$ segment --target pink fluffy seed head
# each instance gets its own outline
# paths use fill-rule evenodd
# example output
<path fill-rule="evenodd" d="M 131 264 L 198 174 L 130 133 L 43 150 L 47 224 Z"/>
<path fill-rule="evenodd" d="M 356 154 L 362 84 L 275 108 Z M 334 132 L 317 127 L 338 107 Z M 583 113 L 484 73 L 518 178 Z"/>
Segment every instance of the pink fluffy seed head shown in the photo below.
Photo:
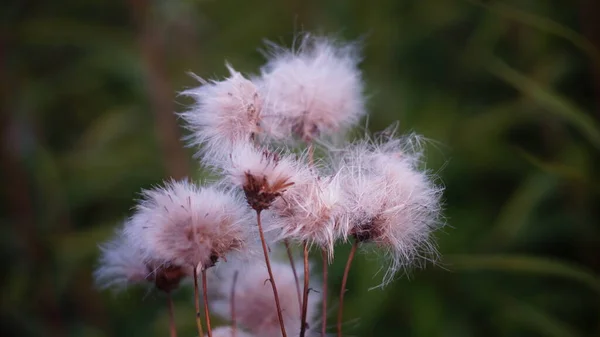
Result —
<path fill-rule="evenodd" d="M 276 200 L 266 220 L 267 231 L 275 233 L 280 240 L 286 239 L 298 242 L 309 242 L 327 251 L 332 258 L 334 242 L 348 231 L 348 222 L 347 211 L 345 207 L 344 193 L 339 175 L 320 177 L 313 175 L 312 180 L 308 183 L 292 186 L 283 198 Z"/>
<path fill-rule="evenodd" d="M 116 290 L 122 290 L 129 285 L 145 283 L 150 272 L 147 267 L 144 261 L 143 255 L 135 246 L 128 242 L 122 231 L 118 231 L 113 239 L 100 246 L 101 254 L 99 267 L 95 270 L 94 275 L 96 283 L 100 289 L 114 288 Z"/>
<path fill-rule="evenodd" d="M 248 141 L 260 132 L 260 121 L 263 102 L 254 83 L 244 77 L 228 65 L 231 76 L 222 81 L 208 81 L 201 80 L 203 84 L 199 87 L 185 91 L 181 94 L 194 98 L 197 102 L 190 110 L 181 114 L 191 132 L 190 140 L 192 145 L 203 145 L 202 153 L 208 157 L 228 153 L 232 146 L 240 142 Z"/>
<path fill-rule="evenodd" d="M 185 181 L 179 182 L 171 181 L 161 188 L 144 191 L 142 199 L 125 233 L 144 254 L 147 260 L 160 261 L 170 265 L 195 267 L 199 265 L 210 268 L 218 258 L 225 258 L 229 254 L 249 250 L 252 236 L 252 226 L 247 226 L 252 218 L 241 199 L 234 193 L 214 186 L 200 187 Z"/>
<path fill-rule="evenodd" d="M 231 318 L 230 304 L 231 300 L 231 290 L 236 270 L 238 274 L 235 290 L 235 300 L 236 314 L 238 325 L 256 336 L 271 337 L 281 336 L 281 332 L 275 303 L 271 286 L 268 281 L 269 275 L 263 262 L 255 262 L 257 263 L 233 266 L 229 264 L 218 270 L 218 276 L 220 280 L 217 290 L 218 296 L 211 307 L 214 312 L 226 319 Z M 282 312 L 287 333 L 291 336 L 297 336 L 300 331 L 300 324 L 301 314 L 298 301 L 295 279 L 289 264 L 271 260 L 271 265 L 275 281 L 277 285 Z M 314 321 L 321 299 L 319 293 L 315 291 L 310 293 L 307 315 L 308 326 L 315 326 Z M 311 288 L 316 289 L 321 286 L 316 281 L 311 279 Z M 299 270 L 298 278 L 303 279 L 303 271 Z M 299 260 L 295 265 L 302 265 Z"/>
<path fill-rule="evenodd" d="M 234 331 L 232 327 L 227 327 L 223 326 L 225 327 L 219 327 L 212 330 L 212 336 L 215 337 L 252 337 L 252 335 L 240 329 L 236 329 L 235 334 L 234 336 Z"/>
<path fill-rule="evenodd" d="M 362 242 L 371 242 L 386 251 L 391 262 L 388 271 L 384 276 L 384 285 L 392 280 L 397 270 L 435 258 L 436 250 L 432 240 L 432 232 L 443 225 L 440 217 L 442 188 L 434 183 L 434 177 L 418 167 L 422 153 L 419 147 L 415 145 L 418 139 L 413 136 L 398 138 L 391 136 L 374 141 L 361 141 L 350 145 L 340 153 L 339 165 L 343 167 L 345 178 L 346 205 L 350 215 L 350 229 L 348 234 Z"/>
<path fill-rule="evenodd" d="M 265 100 L 263 118 L 263 126 L 267 134 L 289 138 L 292 134 L 308 142 L 322 135 L 330 135 L 343 132 L 358 122 L 365 113 L 362 77 L 358 67 L 359 58 L 355 45 L 344 45 L 324 37 L 315 37 L 307 33 L 301 37 L 297 50 L 288 50 L 273 45 L 267 64 L 262 69 L 262 82 L 261 89 Z"/>
<path fill-rule="evenodd" d="M 257 210 L 268 209 L 273 201 L 284 194 L 291 187 L 295 185 L 301 185 L 307 182 L 311 174 L 310 170 L 303 160 L 305 158 L 294 158 L 290 155 L 285 155 L 265 149 L 261 149 L 249 144 L 239 144 L 232 151 L 228 158 L 223 158 L 212 165 L 221 170 L 232 185 L 239 187 L 245 192 L 247 200 L 251 207 Z"/>

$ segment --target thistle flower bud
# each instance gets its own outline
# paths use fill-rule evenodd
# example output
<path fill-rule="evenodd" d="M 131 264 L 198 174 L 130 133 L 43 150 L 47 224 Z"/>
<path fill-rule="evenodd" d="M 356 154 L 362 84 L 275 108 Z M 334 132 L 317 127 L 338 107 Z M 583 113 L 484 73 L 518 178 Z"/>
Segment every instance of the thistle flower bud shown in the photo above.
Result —
<path fill-rule="evenodd" d="M 231 318 L 231 291 L 234 279 L 234 272 L 239 272 L 235 287 L 235 303 L 237 322 L 240 326 L 256 336 L 271 337 L 281 336 L 280 328 L 272 291 L 268 281 L 269 275 L 264 264 L 257 262 L 252 264 L 238 265 L 229 264 L 224 268 L 218 270 L 218 276 L 220 280 L 217 291 L 220 296 L 212 303 L 211 307 L 215 313 L 226 319 Z M 274 276 L 277 281 L 278 291 L 286 330 L 292 336 L 297 336 L 300 331 L 301 314 L 297 296 L 295 279 L 289 264 L 272 261 L 271 266 Z M 321 299 L 319 293 L 315 291 L 310 293 L 308 305 L 308 316 L 309 327 L 315 327 L 314 320 Z M 311 280 L 311 284 L 318 286 L 318 282 Z M 298 277 L 303 277 L 302 271 Z"/>
<path fill-rule="evenodd" d="M 181 114 L 192 133 L 190 138 L 192 145 L 204 145 L 203 152 L 205 156 L 209 157 L 222 155 L 229 152 L 232 146 L 240 142 L 250 141 L 259 131 L 262 106 L 262 100 L 254 83 L 244 77 L 229 65 L 230 77 L 222 81 L 207 81 L 200 79 L 202 86 L 185 91 L 181 94 L 194 98 L 196 102 L 192 109 Z"/>
<path fill-rule="evenodd" d="M 293 135 L 307 142 L 321 136 L 343 131 L 355 124 L 365 114 L 362 79 L 358 66 L 359 59 L 355 46 L 338 44 L 331 39 L 306 34 L 302 36 L 297 50 L 289 50 L 273 45 L 266 65 L 261 69 L 263 92 L 265 98 L 263 126 L 268 134 L 279 135 L 286 137 Z"/>
<path fill-rule="evenodd" d="M 125 231 L 130 241 L 138 247 L 147 261 L 161 261 L 168 265 L 202 267 L 207 268 L 215 264 L 219 258 L 225 258 L 227 254 L 248 249 L 252 232 L 252 226 L 248 226 L 252 216 L 246 210 L 241 199 L 234 193 L 214 186 L 198 187 L 188 182 L 179 182 L 171 181 L 161 188 L 144 191 L 143 198 Z"/>

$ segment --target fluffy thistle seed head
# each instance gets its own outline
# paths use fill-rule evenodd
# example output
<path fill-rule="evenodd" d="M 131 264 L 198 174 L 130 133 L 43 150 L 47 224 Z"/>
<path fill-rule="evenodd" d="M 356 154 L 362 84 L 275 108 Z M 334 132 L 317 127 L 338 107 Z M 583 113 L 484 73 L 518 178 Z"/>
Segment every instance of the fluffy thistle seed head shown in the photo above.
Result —
<path fill-rule="evenodd" d="M 435 247 L 431 240 L 431 233 L 442 225 L 439 214 L 441 209 L 440 201 L 442 188 L 434 184 L 432 177 L 418 167 L 422 153 L 416 137 L 395 138 L 387 136 L 373 142 L 363 141 L 349 145 L 341 154 L 340 165 L 344 167 L 345 174 L 344 185 L 351 226 L 348 233 L 361 242 L 372 242 L 388 251 L 392 262 L 390 268 L 384 277 L 384 283 L 388 282 L 399 268 L 435 255 Z"/>
<path fill-rule="evenodd" d="M 212 330 L 212 336 L 215 337 L 251 337 L 253 336 L 239 329 L 236 329 L 235 334 L 235 336 L 233 332 L 233 328 L 231 327 L 219 327 L 217 328 Z"/>
<path fill-rule="evenodd" d="M 148 283 L 153 283 L 157 289 L 167 292 L 171 291 L 177 288 L 182 279 L 191 273 L 191 269 L 178 266 L 161 264 L 155 264 L 150 261 L 146 261 L 141 251 L 126 238 L 121 229 L 116 233 L 116 237 L 105 244 L 101 246 L 101 250 L 100 267 L 95 271 L 94 276 L 99 287 L 103 289 L 111 287 L 120 290 L 129 285 Z"/>
<path fill-rule="evenodd" d="M 328 251 L 331 256 L 333 252 L 333 247 L 336 239 L 344 235 L 348 230 L 348 219 L 344 201 L 344 193 L 340 174 L 321 178 L 313 174 L 311 183 L 291 187 L 283 198 L 276 200 L 266 221 L 268 230 L 279 234 L 279 239 L 289 239 L 300 242 L 310 242 Z"/>
<path fill-rule="evenodd" d="M 100 246 L 101 254 L 99 267 L 95 270 L 94 275 L 96 283 L 101 289 L 112 288 L 119 290 L 123 289 L 128 285 L 144 283 L 149 273 L 147 266 L 144 261 L 142 253 L 124 237 L 122 231 L 118 231 L 113 239 Z"/>
<path fill-rule="evenodd" d="M 204 268 L 210 267 L 219 259 L 230 253 L 247 249 L 250 241 L 252 226 L 247 226 L 252 216 L 246 211 L 242 200 L 233 193 L 213 186 L 205 187 L 198 187 L 188 182 L 179 182 L 171 181 L 161 188 L 145 191 L 144 198 L 140 203 L 126 230 L 127 235 L 142 252 L 147 261 L 156 261 L 171 265 L 196 267 L 199 263 Z"/>
<path fill-rule="evenodd" d="M 235 303 L 237 323 L 255 336 L 268 337 L 281 336 L 281 332 L 276 307 L 274 302 L 272 289 L 268 281 L 269 275 L 264 264 L 259 262 L 249 265 L 233 266 L 229 264 L 224 268 L 218 270 L 219 281 L 217 289 L 219 297 L 215 296 L 211 307 L 214 312 L 226 319 L 231 318 L 231 291 L 233 284 L 235 271 L 239 272 L 235 288 Z M 270 261 L 274 277 L 276 281 L 285 326 L 289 336 L 297 336 L 300 331 L 301 314 L 298 301 L 294 275 L 289 264 L 275 261 Z M 315 327 L 314 320 L 321 299 L 319 293 L 315 291 L 310 293 L 307 315 L 307 320 L 309 327 Z M 313 289 L 319 286 L 317 281 L 311 279 L 311 285 Z M 298 276 L 301 280 L 303 274 L 300 269 Z"/>
<path fill-rule="evenodd" d="M 359 62 L 356 46 L 350 45 L 343 45 L 324 37 L 315 37 L 305 33 L 300 39 L 298 50 L 289 50 L 272 44 L 268 62 L 262 69 L 262 88 L 265 99 L 263 125 L 268 134 L 286 136 L 294 135 L 308 142 L 321 135 L 343 131 L 358 122 L 365 113 L 361 74 L 357 66 Z"/>
<path fill-rule="evenodd" d="M 196 105 L 182 115 L 192 133 L 191 137 L 192 145 L 204 145 L 204 153 L 207 157 L 228 153 L 234 144 L 248 141 L 260 131 L 260 122 L 262 106 L 262 100 L 256 86 L 228 65 L 230 77 L 222 81 L 207 81 L 200 79 L 203 85 L 199 87 L 185 91 L 182 94 L 196 99 Z"/>
<path fill-rule="evenodd" d="M 279 197 L 292 186 L 305 183 L 310 175 L 310 169 L 299 159 L 295 159 L 288 155 L 283 155 L 264 149 L 259 149 L 249 144 L 239 144 L 232 151 L 230 157 L 213 163 L 213 166 L 219 167 L 233 185 L 241 187 L 245 194 L 247 202 L 254 210 L 261 211 L 269 208 L 275 199 Z"/>

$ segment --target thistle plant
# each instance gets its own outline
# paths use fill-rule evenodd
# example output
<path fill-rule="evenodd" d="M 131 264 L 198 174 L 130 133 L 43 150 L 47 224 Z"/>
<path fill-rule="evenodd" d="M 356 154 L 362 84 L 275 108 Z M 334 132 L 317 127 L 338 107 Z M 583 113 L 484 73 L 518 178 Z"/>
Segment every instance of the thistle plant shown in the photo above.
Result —
<path fill-rule="evenodd" d="M 180 114 L 190 131 L 189 144 L 196 147 L 202 163 L 220 177 L 218 181 L 201 183 L 169 181 L 160 187 L 144 191 L 133 215 L 108 243 L 101 246 L 102 256 L 95 276 L 100 286 L 120 289 L 133 284 L 149 284 L 167 294 L 171 317 L 171 337 L 176 335 L 170 293 L 179 287 L 183 278 L 193 278 L 198 336 L 204 336 L 200 310 L 198 276 L 201 275 L 204 304 L 204 323 L 208 336 L 325 336 L 327 332 L 327 267 L 333 261 L 336 244 L 352 242 L 340 290 L 337 335 L 342 336 L 343 306 L 346 282 L 352 261 L 359 248 L 371 247 L 382 255 L 381 264 L 388 266 L 381 285 L 390 284 L 397 272 L 434 260 L 437 254 L 431 233 L 442 225 L 440 201 L 442 190 L 430 173 L 423 169 L 422 137 L 413 134 L 400 136 L 394 125 L 381 133 L 351 142 L 340 142 L 348 131 L 365 116 L 365 101 L 362 77 L 358 67 L 360 60 L 357 45 L 339 43 L 332 39 L 304 34 L 292 51 L 269 43 L 266 65 L 260 69 L 260 75 L 247 78 L 227 64 L 231 76 L 223 80 L 201 81 L 201 86 L 183 92 L 197 101 L 190 109 Z M 311 275 L 310 251 L 314 249 L 321 253 L 323 269 L 322 278 Z M 290 265 L 273 258 L 272 249 L 285 244 Z M 216 315 L 230 321 L 230 326 L 211 328 L 210 306 Z M 290 246 L 302 246 L 303 269 L 299 272 Z M 310 288 L 321 289 L 309 298 Z M 304 279 L 302 295 L 299 277 Z M 262 259 L 253 253 L 262 250 Z M 321 316 L 317 318 L 319 303 Z"/>

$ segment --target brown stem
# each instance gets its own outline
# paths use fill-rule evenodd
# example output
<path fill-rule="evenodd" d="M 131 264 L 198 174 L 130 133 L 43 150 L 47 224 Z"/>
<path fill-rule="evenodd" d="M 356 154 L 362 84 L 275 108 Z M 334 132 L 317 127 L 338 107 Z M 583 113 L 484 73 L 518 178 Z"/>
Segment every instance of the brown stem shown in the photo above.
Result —
<path fill-rule="evenodd" d="M 309 165 L 312 166 L 314 165 L 314 146 L 312 142 L 311 141 L 308 145 L 308 155 Z"/>
<path fill-rule="evenodd" d="M 264 236 L 261 221 L 260 211 L 257 210 L 257 222 L 260 236 L 264 255 L 265 261 L 269 275 L 269 280 L 272 286 L 277 312 L 282 334 L 283 337 L 287 337 L 285 329 L 284 322 L 277 289 L 271 267 L 270 262 L 268 250 Z"/>
<path fill-rule="evenodd" d="M 231 301 L 230 305 L 231 315 L 232 333 L 232 337 L 236 337 L 237 333 L 237 323 L 235 305 L 235 289 L 237 282 L 238 275 L 238 271 L 236 270 L 233 277 L 233 281 L 231 291 Z"/>
<path fill-rule="evenodd" d="M 200 312 L 199 293 L 198 288 L 197 269 L 195 266 L 193 269 L 194 291 L 195 304 L 196 312 L 196 321 L 197 329 L 199 337 L 204 337 L 201 320 L 200 318 L 201 316 Z"/>
<path fill-rule="evenodd" d="M 328 286 L 327 288 L 328 282 L 328 263 L 329 263 L 327 251 L 324 248 L 322 251 L 323 273 L 322 299 L 322 318 L 321 337 L 326 337 L 327 314 L 327 294 Z"/>
<path fill-rule="evenodd" d="M 296 286 L 298 302 L 300 312 L 302 309 L 302 298 L 299 281 L 295 265 L 289 242 L 286 238 L 284 241 L 284 243 L 290 263 L 294 277 Z"/>
<path fill-rule="evenodd" d="M 204 303 L 204 310 L 207 329 L 208 337 L 212 337 L 212 333 L 210 319 L 210 314 L 208 302 L 207 280 L 206 273 L 206 268 L 203 267 L 201 272 L 202 274 L 203 297 Z"/>
<path fill-rule="evenodd" d="M 347 280 L 351 265 L 356 251 L 358 246 L 358 240 L 356 240 L 352 246 L 345 268 L 342 281 L 340 293 L 339 306 L 337 325 L 337 336 L 340 337 L 342 336 L 342 321 L 343 315 L 344 295 L 346 291 L 345 287 L 346 287 Z"/>
<path fill-rule="evenodd" d="M 308 243 L 306 240 L 303 245 L 304 269 L 304 289 L 302 305 L 301 324 L 300 337 L 304 337 L 305 336 L 307 324 L 306 319 L 308 306 L 309 284 L 309 275 L 308 252 Z"/>
<path fill-rule="evenodd" d="M 169 315 L 170 331 L 170 337 L 177 337 L 176 325 L 175 321 L 174 312 L 174 307 L 172 297 L 170 292 L 167 292 L 167 298 Z"/>

